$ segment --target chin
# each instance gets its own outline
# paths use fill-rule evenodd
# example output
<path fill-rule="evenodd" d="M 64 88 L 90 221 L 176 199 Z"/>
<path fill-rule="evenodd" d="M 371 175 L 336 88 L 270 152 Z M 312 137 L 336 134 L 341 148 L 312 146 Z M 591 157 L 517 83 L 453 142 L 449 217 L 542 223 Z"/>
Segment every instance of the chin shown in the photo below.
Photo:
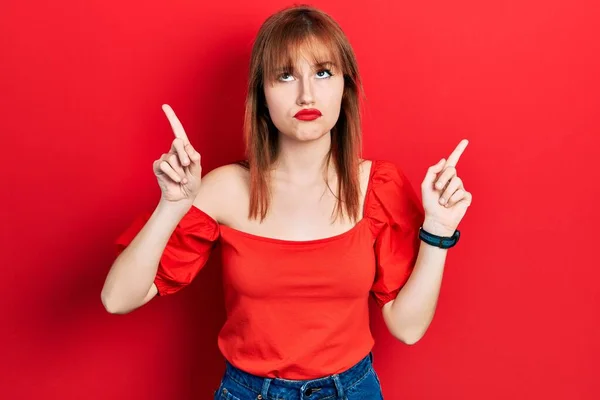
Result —
<path fill-rule="evenodd" d="M 329 134 L 331 130 L 326 126 L 321 123 L 312 123 L 304 123 L 299 125 L 293 126 L 283 134 L 288 137 L 300 141 L 311 141 L 320 139 Z"/>
<path fill-rule="evenodd" d="M 312 141 L 320 139 L 327 135 L 329 131 L 324 132 L 320 130 L 316 131 L 308 130 L 301 130 L 295 132 L 288 136 L 295 139 L 299 141 Z"/>

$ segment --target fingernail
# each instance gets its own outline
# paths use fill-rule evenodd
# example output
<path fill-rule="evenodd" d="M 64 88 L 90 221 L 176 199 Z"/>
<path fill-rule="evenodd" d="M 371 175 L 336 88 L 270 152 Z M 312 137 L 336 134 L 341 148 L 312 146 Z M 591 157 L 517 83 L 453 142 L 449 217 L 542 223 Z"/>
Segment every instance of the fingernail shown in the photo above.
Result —
<path fill-rule="evenodd" d="M 443 198 L 440 199 L 440 204 L 443 204 L 441 205 L 445 204 L 445 199 Z"/>
<path fill-rule="evenodd" d="M 188 181 L 187 178 L 183 178 L 182 182 L 183 184 L 187 184 Z"/>

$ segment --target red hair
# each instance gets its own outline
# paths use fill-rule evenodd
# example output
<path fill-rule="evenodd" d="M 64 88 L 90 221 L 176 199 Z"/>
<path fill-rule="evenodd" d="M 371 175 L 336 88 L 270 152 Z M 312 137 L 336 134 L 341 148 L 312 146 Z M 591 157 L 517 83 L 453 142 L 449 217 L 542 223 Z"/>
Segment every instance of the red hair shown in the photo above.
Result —
<path fill-rule="evenodd" d="M 327 166 L 332 159 L 338 177 L 337 200 L 334 211 L 336 219 L 346 213 L 352 220 L 357 221 L 359 216 L 359 197 L 360 187 L 358 171 L 361 148 L 361 136 L 360 97 L 363 93 L 358 67 L 352 47 L 339 25 L 328 14 L 305 4 L 284 9 L 270 16 L 261 26 L 254 43 L 251 56 L 244 120 L 244 133 L 250 178 L 250 195 L 249 218 L 256 218 L 260 215 L 261 223 L 266 217 L 270 201 L 269 175 L 271 166 L 278 156 L 278 131 L 271 120 L 266 105 L 264 90 L 265 83 L 272 82 L 282 70 L 293 70 L 293 63 L 301 49 L 308 48 L 315 63 L 330 61 L 334 63 L 333 68 L 343 74 L 344 84 L 340 115 L 335 125 L 331 130 L 331 147 L 327 156 Z M 317 44 L 328 50 L 331 54 L 318 54 Z"/>

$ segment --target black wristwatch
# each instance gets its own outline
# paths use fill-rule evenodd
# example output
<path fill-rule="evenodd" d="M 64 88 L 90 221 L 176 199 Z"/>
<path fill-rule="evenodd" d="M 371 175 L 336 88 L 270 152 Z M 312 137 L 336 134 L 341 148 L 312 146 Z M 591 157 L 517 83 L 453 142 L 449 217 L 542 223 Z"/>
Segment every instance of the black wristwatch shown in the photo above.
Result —
<path fill-rule="evenodd" d="M 422 225 L 419 230 L 419 238 L 426 243 L 443 249 L 447 249 L 453 247 L 458 241 L 460 237 L 460 231 L 456 229 L 452 236 L 448 237 L 444 237 L 435 235 L 428 232 L 424 230 Z"/>

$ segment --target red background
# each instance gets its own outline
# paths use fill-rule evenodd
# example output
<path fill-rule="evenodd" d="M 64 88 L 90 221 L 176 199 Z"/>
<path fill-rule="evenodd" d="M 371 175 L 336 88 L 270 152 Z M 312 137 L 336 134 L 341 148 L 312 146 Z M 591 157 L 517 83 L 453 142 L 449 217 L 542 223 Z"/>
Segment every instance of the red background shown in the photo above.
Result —
<path fill-rule="evenodd" d="M 600 28 L 598 2 L 581 0 L 457 1 L 436 0 L 391 2 L 372 0 L 362 6 L 339 0 L 313 3 L 332 15 L 342 26 L 356 51 L 368 98 L 364 124 L 364 156 L 396 161 L 417 189 L 428 167 L 448 155 L 463 137 L 471 140 L 457 167 L 474 201 L 461 224 L 462 240 L 449 253 L 436 317 L 424 338 L 412 347 L 391 338 L 375 307 L 371 324 L 376 337 L 375 364 L 387 399 L 599 399 L 600 311 L 598 244 L 599 217 L 598 198 Z M 96 1 L 64 1 L 57 3 L 36 0 L 23 2 L 3 1 L 0 13 L 0 129 L 2 140 L 2 238 L 3 270 L 0 386 L 5 399 L 207 399 L 217 386 L 225 365 L 215 342 L 224 317 L 219 262 L 213 258 L 189 288 L 171 297 L 157 299 L 128 315 L 110 315 L 103 309 L 99 295 L 107 272 L 114 259 L 113 241 L 137 213 L 157 205 L 159 190 L 151 169 L 152 162 L 168 149 L 173 136 L 160 104 L 171 104 L 203 158 L 204 172 L 242 156 L 242 112 L 251 42 L 263 20 L 288 2 Z"/>

